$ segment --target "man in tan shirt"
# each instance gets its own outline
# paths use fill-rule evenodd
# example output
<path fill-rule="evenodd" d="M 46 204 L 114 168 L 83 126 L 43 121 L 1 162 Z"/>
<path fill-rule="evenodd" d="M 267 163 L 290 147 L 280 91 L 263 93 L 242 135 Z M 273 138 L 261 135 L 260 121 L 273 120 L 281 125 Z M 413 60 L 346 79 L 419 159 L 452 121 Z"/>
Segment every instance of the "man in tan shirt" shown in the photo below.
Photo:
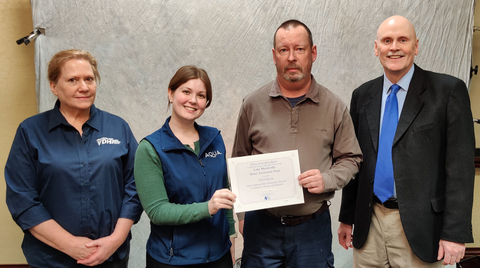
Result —
<path fill-rule="evenodd" d="M 305 24 L 294 19 L 283 23 L 277 30 L 274 37 L 273 57 L 277 72 L 277 79 L 246 96 L 241 106 L 232 156 L 243 156 L 297 149 L 299 154 L 301 173 L 298 179 L 304 190 L 305 204 L 280 207 L 264 210 L 248 212 L 239 216 L 240 224 L 244 237 L 244 249 L 242 257 L 242 267 L 323 267 L 333 265 L 331 221 L 327 203 L 334 195 L 334 191 L 342 189 L 358 171 L 362 160 L 362 156 L 347 107 L 336 95 L 316 82 L 311 73 L 311 67 L 317 56 L 317 47 L 313 44 L 311 32 Z"/>

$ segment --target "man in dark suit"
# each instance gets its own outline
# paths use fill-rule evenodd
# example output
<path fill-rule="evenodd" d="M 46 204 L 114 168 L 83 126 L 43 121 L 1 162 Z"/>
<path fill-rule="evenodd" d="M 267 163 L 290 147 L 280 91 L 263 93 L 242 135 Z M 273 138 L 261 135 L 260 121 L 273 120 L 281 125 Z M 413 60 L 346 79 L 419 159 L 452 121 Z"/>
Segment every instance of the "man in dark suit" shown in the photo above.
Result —
<path fill-rule="evenodd" d="M 465 243 L 473 242 L 471 220 L 474 183 L 474 133 L 468 93 L 464 82 L 451 76 L 423 70 L 413 63 L 418 51 L 418 40 L 413 26 L 405 17 L 393 16 L 384 21 L 379 27 L 375 44 L 375 52 L 384 68 L 384 75 L 362 85 L 353 92 L 350 110 L 357 137 L 365 158 L 359 173 L 343 190 L 342 204 L 339 219 L 341 223 L 338 232 L 340 244 L 346 249 L 352 246 L 352 230 L 353 228 L 354 267 L 439 267 L 461 261 L 465 253 Z"/>

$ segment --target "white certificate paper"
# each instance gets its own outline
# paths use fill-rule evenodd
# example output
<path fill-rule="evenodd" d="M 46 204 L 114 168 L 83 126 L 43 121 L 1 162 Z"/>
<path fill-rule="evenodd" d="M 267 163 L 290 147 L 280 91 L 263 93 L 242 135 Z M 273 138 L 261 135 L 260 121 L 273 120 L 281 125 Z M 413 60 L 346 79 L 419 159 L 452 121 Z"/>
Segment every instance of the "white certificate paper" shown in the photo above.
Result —
<path fill-rule="evenodd" d="M 300 168 L 298 154 L 297 150 L 288 151 L 248 156 L 231 158 L 227 160 L 232 191 L 237 197 L 234 207 L 236 213 L 289 205 L 304 203 L 303 190 L 297 179 L 300 174 Z"/>

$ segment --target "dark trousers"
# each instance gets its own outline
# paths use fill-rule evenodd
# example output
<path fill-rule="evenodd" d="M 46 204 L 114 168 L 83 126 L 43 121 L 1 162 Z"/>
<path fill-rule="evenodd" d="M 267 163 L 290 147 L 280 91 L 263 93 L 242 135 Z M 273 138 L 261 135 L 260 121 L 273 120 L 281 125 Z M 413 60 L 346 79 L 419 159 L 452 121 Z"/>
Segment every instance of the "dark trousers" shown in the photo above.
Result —
<path fill-rule="evenodd" d="M 119 261 L 104 262 L 104 263 L 93 267 L 100 268 L 128 268 L 128 262 L 129 258 L 128 254 L 125 258 Z"/>
<path fill-rule="evenodd" d="M 92 267 L 99 268 L 128 268 L 128 264 L 129 256 L 127 255 L 124 259 L 116 261 L 107 261 L 99 265 Z M 77 264 L 75 267 L 89 267 L 91 266 L 86 266 Z M 31 266 L 31 268 L 39 268 L 41 267 L 37 267 Z"/>
<path fill-rule="evenodd" d="M 244 246 L 241 264 L 241 268 L 315 268 L 334 267 L 334 257 L 332 251 L 332 242 L 331 219 L 328 208 L 325 212 L 301 224 L 293 226 L 282 225 L 280 219 L 267 215 L 264 210 L 247 212 L 245 216 L 244 231 Z"/>
<path fill-rule="evenodd" d="M 159 262 L 154 259 L 147 253 L 147 257 L 146 266 L 148 268 L 182 268 L 180 267 L 189 268 L 231 268 L 233 267 L 231 254 L 229 250 L 223 257 L 216 261 L 208 263 L 202 264 L 187 265 L 179 266 L 175 266 L 164 264 Z"/>

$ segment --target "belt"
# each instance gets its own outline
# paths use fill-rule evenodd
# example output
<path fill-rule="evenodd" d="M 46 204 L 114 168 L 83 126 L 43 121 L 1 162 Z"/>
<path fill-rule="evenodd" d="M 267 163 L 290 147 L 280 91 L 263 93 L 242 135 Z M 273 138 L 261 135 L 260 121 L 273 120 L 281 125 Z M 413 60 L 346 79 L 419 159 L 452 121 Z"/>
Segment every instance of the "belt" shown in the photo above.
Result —
<path fill-rule="evenodd" d="M 281 224 L 284 225 L 292 226 L 301 224 L 321 214 L 328 209 L 329 206 L 328 201 L 324 201 L 322 206 L 315 212 L 311 214 L 303 216 L 282 216 L 280 217 L 273 214 L 267 210 L 265 210 L 266 215 L 278 219 L 280 219 Z"/>
<path fill-rule="evenodd" d="M 383 204 L 375 194 L 373 200 L 377 203 L 382 205 L 387 208 L 392 209 L 398 209 L 398 204 L 396 200 L 386 200 Z"/>

